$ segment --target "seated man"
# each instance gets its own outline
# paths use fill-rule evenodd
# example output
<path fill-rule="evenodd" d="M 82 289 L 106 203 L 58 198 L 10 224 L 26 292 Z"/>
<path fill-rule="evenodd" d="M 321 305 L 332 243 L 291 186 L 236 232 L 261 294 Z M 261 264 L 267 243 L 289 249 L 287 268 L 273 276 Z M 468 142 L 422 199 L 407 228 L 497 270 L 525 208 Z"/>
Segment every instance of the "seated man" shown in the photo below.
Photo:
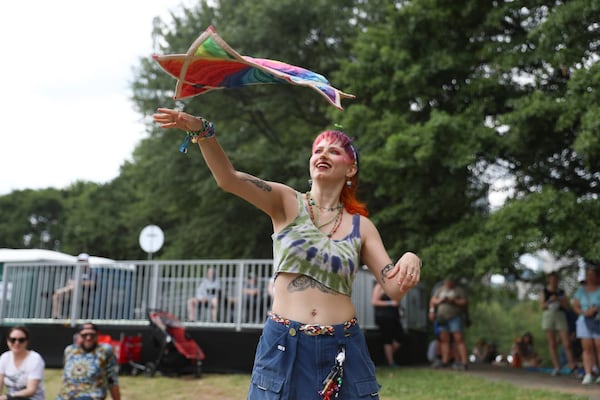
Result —
<path fill-rule="evenodd" d="M 52 296 L 52 318 L 62 318 L 61 312 L 65 306 L 64 301 L 65 297 L 71 294 L 75 287 L 76 281 L 73 279 L 69 279 L 66 286 L 56 289 Z M 82 264 L 81 286 L 89 288 L 92 287 L 94 283 L 93 273 L 89 265 L 89 255 L 85 253 L 80 253 L 77 258 L 77 262 Z"/>
<path fill-rule="evenodd" d="M 219 298 L 221 287 L 221 282 L 216 276 L 216 272 L 214 268 L 208 268 L 206 275 L 197 288 L 195 297 L 189 298 L 187 302 L 188 317 L 188 321 L 195 321 L 196 317 L 198 304 L 210 304 L 211 310 L 211 322 L 217 322 L 217 314 Z"/>
<path fill-rule="evenodd" d="M 259 306 L 258 296 L 259 292 L 257 277 L 253 273 L 249 273 L 242 289 L 242 304 L 245 308 L 241 311 L 245 313 L 244 320 L 253 322 Z M 231 296 L 229 296 L 228 301 L 231 309 L 234 309 L 238 301 L 237 292 Z"/>

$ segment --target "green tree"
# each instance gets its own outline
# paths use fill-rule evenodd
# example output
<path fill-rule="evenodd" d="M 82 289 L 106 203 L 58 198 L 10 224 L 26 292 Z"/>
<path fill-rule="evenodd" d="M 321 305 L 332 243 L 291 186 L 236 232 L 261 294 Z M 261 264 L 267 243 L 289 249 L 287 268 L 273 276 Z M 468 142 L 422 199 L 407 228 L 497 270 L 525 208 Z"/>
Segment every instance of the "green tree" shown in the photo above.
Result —
<path fill-rule="evenodd" d="M 13 248 L 37 248 L 57 250 L 61 247 L 63 228 L 61 223 L 66 213 L 64 205 L 64 191 L 49 188 L 41 190 L 25 190 L 15 191 L 7 195 L 0 197 L 0 238 L 0 247 Z"/>
<path fill-rule="evenodd" d="M 157 64 L 144 60 L 140 65 L 134 85 L 134 100 L 140 112 L 148 116 L 159 106 L 176 107 L 213 120 L 220 140 L 236 167 L 264 179 L 281 181 L 301 190 L 308 189 L 308 162 L 311 141 L 317 132 L 331 125 L 327 110 L 330 106 L 312 91 L 286 85 L 259 86 L 209 93 L 187 101 L 171 102 L 175 81 L 160 70 Z M 178 141 L 184 138 L 181 132 L 165 131 L 151 125 L 149 139 L 142 142 L 134 152 L 134 162 L 123 169 L 128 178 L 136 181 L 137 188 L 146 195 L 140 197 L 140 216 L 145 215 L 165 230 L 166 242 L 163 257 L 192 257 L 215 258 L 242 257 L 271 258 L 272 246 L 268 238 L 272 232 L 271 222 L 260 211 L 217 188 L 194 145 L 187 156 L 177 153 Z M 156 20 L 155 29 L 159 53 L 184 53 L 204 28 L 213 24 L 222 37 L 241 54 L 281 60 L 315 70 L 327 76 L 337 69 L 341 60 L 348 56 L 351 43 L 364 19 L 357 7 L 361 2 L 347 0 L 321 1 L 308 3 L 287 1 L 275 2 L 263 0 L 255 2 L 222 2 L 213 7 L 201 1 L 196 8 L 185 10 L 170 27 Z"/>
<path fill-rule="evenodd" d="M 143 259 L 143 253 L 138 244 L 139 233 L 144 226 L 136 222 L 136 206 L 139 202 L 138 195 L 131 186 L 121 175 L 108 184 L 101 185 L 90 183 L 78 182 L 69 187 L 68 194 L 65 204 L 67 217 L 63 222 L 64 229 L 62 250 L 71 254 L 77 254 L 81 252 L 104 256 L 115 259 Z"/>
<path fill-rule="evenodd" d="M 492 271 L 517 276 L 518 256 L 545 247 L 556 254 L 600 259 L 600 233 L 597 229 L 600 151 L 598 33 L 600 0 L 574 0 L 569 2 L 445 0 L 381 1 L 343 0 L 304 2 L 251 1 L 205 2 L 174 12 L 170 25 L 156 18 L 154 36 L 156 53 L 183 53 L 206 26 L 214 25 L 226 41 L 242 54 L 283 60 L 324 74 L 338 87 L 357 96 L 357 100 L 345 102 L 346 112 L 337 112 L 312 91 L 283 84 L 214 92 L 184 101 L 171 101 L 175 82 L 150 59 L 141 59 L 132 85 L 134 102 L 139 112 L 148 119 L 148 137 L 136 147 L 132 162 L 125 163 L 118 178 L 106 185 L 77 184 L 63 192 L 16 193 L 0 198 L 0 239 L 8 246 L 37 245 L 42 232 L 50 232 L 51 241 L 74 253 L 83 250 L 116 258 L 138 258 L 142 255 L 136 240 L 140 230 L 151 222 L 165 230 L 165 246 L 158 256 L 166 258 L 271 257 L 270 222 L 259 211 L 217 188 L 196 149 L 185 155 L 177 153 L 181 132 L 160 130 L 148 118 L 159 106 L 176 107 L 214 120 L 220 139 L 236 167 L 267 180 L 279 180 L 299 190 L 307 190 L 309 145 L 316 132 L 339 122 L 350 135 L 355 136 L 362 156 L 360 192 L 393 257 L 408 249 L 418 251 L 425 261 L 424 278 L 436 279 L 452 271 L 479 278 Z M 501 178 L 513 185 L 506 205 L 494 211 L 487 202 L 490 186 Z"/>
<path fill-rule="evenodd" d="M 394 249 L 416 248 L 424 258 L 426 276 L 440 276 L 456 270 L 466 276 L 481 276 L 491 270 L 513 273 L 521 254 L 545 247 L 560 255 L 577 255 L 598 259 L 598 229 L 590 229 L 592 221 L 582 211 L 596 217 L 598 205 L 597 143 L 598 137 L 598 90 L 592 83 L 598 81 L 597 43 L 600 2 L 587 0 L 566 2 L 530 1 L 460 1 L 424 0 L 400 2 L 388 5 L 384 22 L 363 31 L 352 48 L 355 58 L 344 63 L 335 80 L 359 98 L 344 113 L 344 125 L 354 127 L 365 155 L 363 179 L 374 206 L 373 220 L 381 227 L 384 238 L 391 238 Z M 491 183 L 502 178 L 514 181 L 514 189 L 506 207 L 496 212 L 490 209 L 487 198 Z"/>

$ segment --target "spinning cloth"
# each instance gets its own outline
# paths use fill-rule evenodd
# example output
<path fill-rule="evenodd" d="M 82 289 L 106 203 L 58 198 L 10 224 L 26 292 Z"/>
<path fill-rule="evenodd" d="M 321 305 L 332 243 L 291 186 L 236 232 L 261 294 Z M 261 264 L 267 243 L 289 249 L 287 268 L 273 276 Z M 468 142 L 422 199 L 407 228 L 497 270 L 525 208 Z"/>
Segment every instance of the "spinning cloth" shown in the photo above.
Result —
<path fill-rule="evenodd" d="M 343 92 L 331 86 L 328 80 L 322 75 L 300 67 L 274 60 L 242 56 L 230 47 L 217 33 L 213 26 L 209 26 L 194 42 L 186 54 L 158 55 L 152 56 L 165 71 L 177 79 L 174 99 L 188 98 L 217 89 L 234 88 L 257 84 L 284 83 L 308 87 L 314 89 L 327 99 L 333 105 L 342 111 L 341 98 L 354 98 L 355 96 Z"/>

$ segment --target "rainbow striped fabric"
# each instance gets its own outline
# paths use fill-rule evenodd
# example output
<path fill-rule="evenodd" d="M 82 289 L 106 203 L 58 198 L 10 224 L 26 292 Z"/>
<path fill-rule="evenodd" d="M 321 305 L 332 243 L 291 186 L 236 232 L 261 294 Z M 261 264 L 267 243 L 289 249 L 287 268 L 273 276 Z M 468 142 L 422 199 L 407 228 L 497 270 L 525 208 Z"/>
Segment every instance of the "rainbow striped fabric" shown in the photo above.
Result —
<path fill-rule="evenodd" d="M 343 92 L 333 87 L 325 77 L 313 71 L 279 61 L 239 55 L 217 33 L 213 26 L 209 26 L 193 43 L 186 54 L 158 55 L 152 55 L 163 69 L 177 80 L 174 99 L 182 99 L 192 97 L 217 89 L 232 88 L 238 88 L 249 85 L 282 83 L 308 87 L 315 90 L 327 99 L 334 106 L 342 111 L 341 98 L 354 98 L 355 96 Z"/>

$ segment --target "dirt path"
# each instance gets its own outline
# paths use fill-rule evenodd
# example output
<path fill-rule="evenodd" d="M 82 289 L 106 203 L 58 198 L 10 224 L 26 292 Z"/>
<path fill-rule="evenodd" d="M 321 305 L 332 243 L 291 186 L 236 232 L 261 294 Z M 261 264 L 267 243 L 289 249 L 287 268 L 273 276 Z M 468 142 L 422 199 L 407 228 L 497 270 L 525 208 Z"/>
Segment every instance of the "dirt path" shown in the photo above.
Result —
<path fill-rule="evenodd" d="M 475 365 L 471 364 L 467 373 L 485 378 L 492 381 L 499 381 L 508 382 L 520 386 L 536 389 L 541 389 L 579 395 L 584 396 L 588 396 L 589 400 L 600 400 L 600 384 L 582 385 L 581 379 L 571 376 L 552 376 L 546 373 L 507 367 L 496 367 L 484 365 Z"/>

